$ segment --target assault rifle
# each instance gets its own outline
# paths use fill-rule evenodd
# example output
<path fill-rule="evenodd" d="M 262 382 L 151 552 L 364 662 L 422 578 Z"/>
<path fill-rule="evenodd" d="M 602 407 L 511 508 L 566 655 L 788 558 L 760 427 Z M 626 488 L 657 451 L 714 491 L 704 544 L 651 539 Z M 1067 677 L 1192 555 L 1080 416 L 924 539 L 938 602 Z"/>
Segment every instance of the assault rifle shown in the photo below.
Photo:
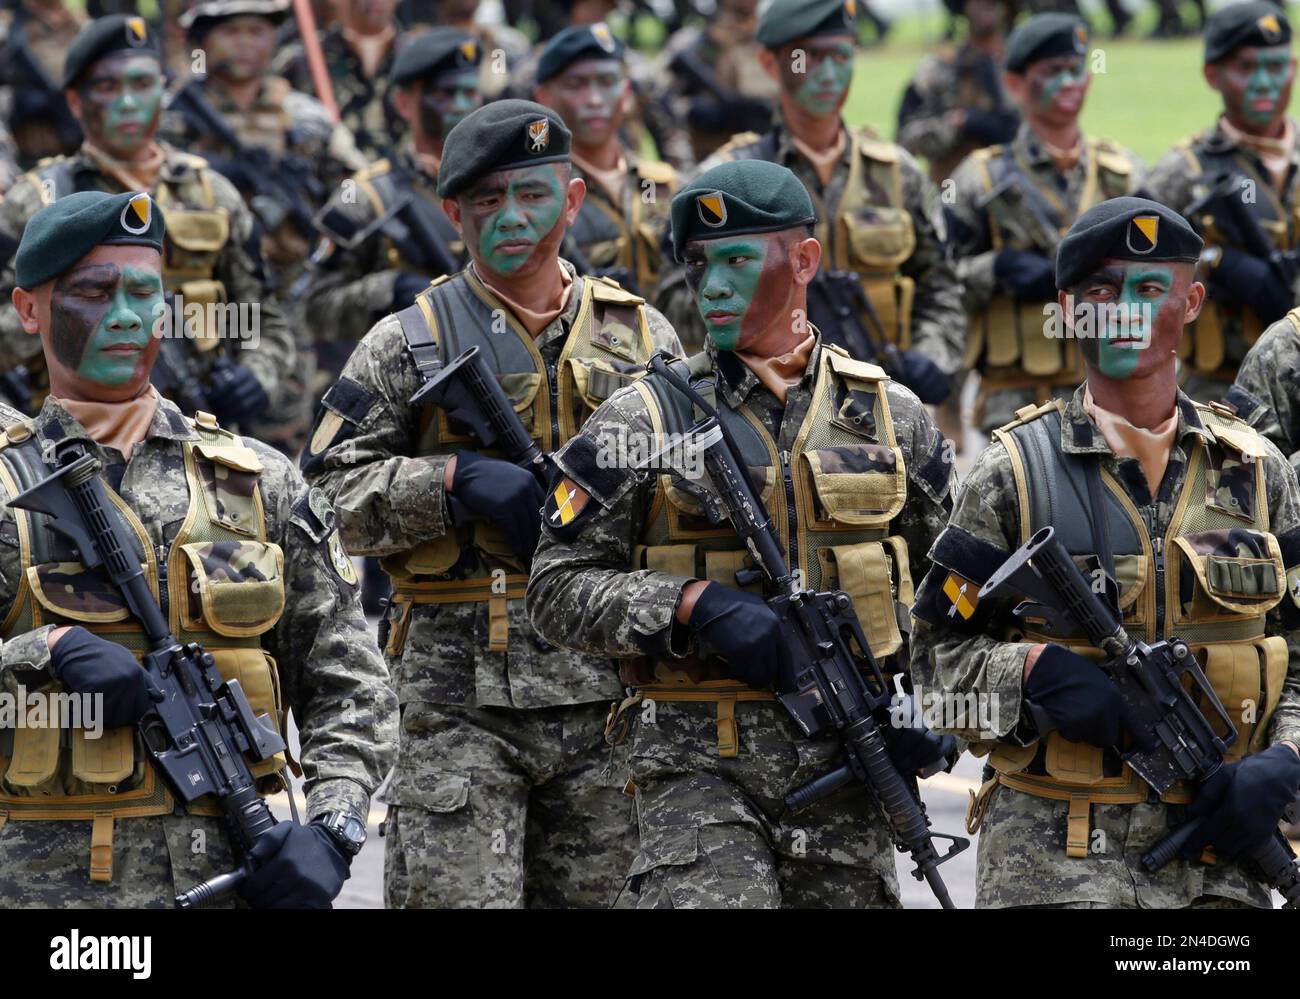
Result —
<path fill-rule="evenodd" d="M 429 203 L 409 189 L 378 217 L 362 228 L 354 230 L 350 220 L 328 203 L 311 219 L 313 226 L 342 250 L 349 253 L 378 231 L 389 238 L 400 254 L 431 276 L 452 275 L 464 269 L 437 231 L 431 213 L 433 209 Z"/>
<path fill-rule="evenodd" d="M 1195 226 L 1202 229 L 1201 216 L 1208 212 L 1215 228 L 1227 242 L 1268 263 L 1280 281 L 1288 288 L 1293 286 L 1300 273 L 1300 259 L 1294 250 L 1283 251 L 1273 243 L 1243 199 L 1244 191 L 1242 185 L 1246 178 L 1228 171 L 1222 171 L 1208 177 L 1206 193 L 1189 204 L 1182 213 Z"/>

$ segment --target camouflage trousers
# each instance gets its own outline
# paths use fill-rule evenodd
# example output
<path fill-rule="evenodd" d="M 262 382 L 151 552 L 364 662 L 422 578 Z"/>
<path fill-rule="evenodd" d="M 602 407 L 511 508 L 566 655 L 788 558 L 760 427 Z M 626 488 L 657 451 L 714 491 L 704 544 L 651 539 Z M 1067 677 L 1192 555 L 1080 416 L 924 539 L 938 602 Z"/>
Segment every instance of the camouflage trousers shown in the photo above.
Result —
<path fill-rule="evenodd" d="M 468 708 L 409 701 L 402 708 L 399 760 L 385 798 L 391 805 L 385 825 L 385 900 L 388 907 L 488 907 L 499 908 L 608 907 L 613 903 L 635 847 L 632 802 L 622 791 L 627 776 L 602 738 L 608 705 L 601 703 L 524 710 L 494 707 Z"/>
<path fill-rule="evenodd" d="M 1083 858 L 1066 856 L 1069 804 L 999 786 L 991 794 L 979 836 L 976 879 L 976 908 L 1093 904 L 1102 908 L 1179 908 L 1192 906 L 1207 897 L 1240 905 L 1267 908 L 1271 906 L 1267 890 L 1238 863 L 1221 861 L 1213 865 L 1175 861 L 1153 875 L 1142 868 L 1141 857 L 1183 819 L 1184 808 L 1158 803 L 1091 805 L 1088 855 Z"/>
<path fill-rule="evenodd" d="M 212 817 L 166 815 L 116 820 L 114 825 L 112 880 L 106 884 L 90 881 L 92 821 L 9 821 L 0 826 L 0 908 L 173 908 L 175 895 L 219 873 L 235 869 L 235 860 L 220 819 Z M 233 896 L 224 902 L 228 908 L 240 903 Z"/>
<path fill-rule="evenodd" d="M 838 741 L 813 742 L 801 738 L 781 707 L 772 702 L 740 702 L 735 705 L 740 750 L 734 758 L 721 758 L 718 749 L 718 718 L 716 702 L 642 701 L 632 725 L 630 766 L 635 783 L 640 849 L 628 881 L 636 908 L 744 907 L 749 908 L 892 908 L 900 906 L 892 846 L 882 815 L 859 787 L 841 790 L 794 816 L 782 816 L 784 795 L 840 764 Z"/>

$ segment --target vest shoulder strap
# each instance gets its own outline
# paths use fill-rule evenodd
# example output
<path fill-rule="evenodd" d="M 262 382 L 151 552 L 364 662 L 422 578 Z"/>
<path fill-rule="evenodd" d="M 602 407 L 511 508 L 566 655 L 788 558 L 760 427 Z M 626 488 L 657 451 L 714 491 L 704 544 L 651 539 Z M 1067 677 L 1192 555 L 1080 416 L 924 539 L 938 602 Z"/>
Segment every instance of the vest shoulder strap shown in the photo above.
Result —
<path fill-rule="evenodd" d="M 391 162 L 388 158 L 383 158 L 367 166 L 356 174 L 357 181 L 373 181 L 391 171 Z"/>
<path fill-rule="evenodd" d="M 1216 403 L 1194 403 L 1203 424 L 1211 433 L 1217 442 L 1249 459 L 1263 456 L 1268 453 L 1265 438 L 1245 422 L 1227 409 Z"/>
<path fill-rule="evenodd" d="M 869 129 L 857 129 L 858 146 L 861 154 L 867 158 L 881 163 L 896 164 L 900 159 L 899 147 L 895 143 L 876 137 Z"/>
<path fill-rule="evenodd" d="M 633 306 L 641 306 L 645 304 L 645 299 L 623 288 L 613 278 L 606 276 L 590 277 L 585 279 L 591 284 L 592 296 L 598 302 L 610 304 Z"/>
<path fill-rule="evenodd" d="M 1285 317 L 1296 334 L 1300 336 L 1300 306 L 1288 312 Z"/>
<path fill-rule="evenodd" d="M 639 177 L 649 180 L 658 185 L 671 186 L 676 187 L 677 173 L 671 164 L 661 161 L 641 160 L 636 163 L 636 172 Z"/>
<path fill-rule="evenodd" d="M 1127 178 L 1132 172 L 1132 165 L 1119 145 L 1108 139 L 1089 139 L 1088 143 L 1095 157 L 1099 168 L 1106 172 Z"/>
<path fill-rule="evenodd" d="M 848 352 L 838 345 L 828 343 L 824 345 L 826 352 L 826 361 L 836 374 L 862 381 L 877 382 L 887 380 L 889 376 L 881 366 L 852 357 Z"/>
<path fill-rule="evenodd" d="M 738 151 L 743 148 L 760 142 L 764 137 L 755 132 L 743 132 L 735 135 L 715 151 L 714 155 L 724 159 L 734 159 Z M 771 158 L 759 156 L 758 158 Z"/>
<path fill-rule="evenodd" d="M 1016 411 L 1012 420 L 997 429 L 999 431 L 1009 431 L 1018 426 L 1041 417 L 1050 412 L 1061 408 L 1061 403 L 1055 400 L 1040 405 L 1030 404 Z"/>
<path fill-rule="evenodd" d="M 442 362 L 435 327 L 417 299 L 415 304 L 407 307 L 396 314 L 408 351 L 423 383 L 427 382 L 441 368 Z"/>

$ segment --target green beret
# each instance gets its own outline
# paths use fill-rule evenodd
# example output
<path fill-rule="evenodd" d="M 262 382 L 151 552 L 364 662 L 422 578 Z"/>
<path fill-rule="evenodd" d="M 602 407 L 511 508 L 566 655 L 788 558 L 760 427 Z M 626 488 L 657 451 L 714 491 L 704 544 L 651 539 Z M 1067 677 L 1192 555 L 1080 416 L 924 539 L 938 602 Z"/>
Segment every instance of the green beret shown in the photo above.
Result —
<path fill-rule="evenodd" d="M 1204 28 L 1205 46 L 1204 63 L 1216 63 L 1241 46 L 1266 47 L 1290 44 L 1291 28 L 1287 17 L 1279 7 L 1267 2 L 1244 2 L 1223 7 L 1209 17 Z"/>
<path fill-rule="evenodd" d="M 535 82 L 539 85 L 556 76 L 572 64 L 582 59 L 624 59 L 625 44 L 614 36 L 607 24 L 599 22 L 593 25 L 569 27 L 556 34 L 545 46 L 538 61 Z"/>
<path fill-rule="evenodd" d="M 453 127 L 446 137 L 438 180 L 437 194 L 443 198 L 452 198 L 466 189 L 474 182 L 490 173 L 554 162 L 570 162 L 571 133 L 557 112 L 531 101 L 510 99 L 494 101 L 472 112 Z"/>
<path fill-rule="evenodd" d="M 1056 259 L 1056 284 L 1059 289 L 1068 290 L 1093 272 L 1101 261 L 1106 258 L 1197 263 L 1204 242 L 1184 218 L 1175 211 L 1149 199 L 1134 197 L 1119 197 L 1100 203 L 1078 217 L 1059 244 Z"/>
<path fill-rule="evenodd" d="M 773 0 L 759 19 L 756 34 L 757 42 L 769 49 L 776 49 L 790 42 L 809 37 L 827 34 L 849 34 L 857 37 L 857 0 Z"/>
<path fill-rule="evenodd" d="M 113 14 L 89 21 L 82 27 L 69 46 L 65 60 L 62 86 L 66 89 L 73 86 L 83 72 L 100 59 L 119 51 L 138 52 L 151 55 L 160 60 L 160 52 L 145 19 L 136 15 Z"/>
<path fill-rule="evenodd" d="M 785 167 L 766 160 L 735 160 L 716 167 L 699 176 L 675 195 L 671 203 L 672 243 L 675 258 L 680 262 L 685 244 L 691 240 L 723 238 L 741 234 L 774 232 L 817 223 L 817 215 L 809 194 L 795 174 Z"/>
<path fill-rule="evenodd" d="M 1009 72 L 1022 73 L 1032 62 L 1064 55 L 1084 55 L 1088 52 L 1089 32 L 1087 24 L 1081 19 L 1072 15 L 1057 13 L 1045 13 L 1030 17 L 1015 28 L 1007 40 L 1005 67 Z"/>
<path fill-rule="evenodd" d="M 37 212 L 26 225 L 14 259 L 16 286 L 31 290 L 63 273 L 99 245 L 142 245 L 162 251 L 165 227 L 162 211 L 147 193 L 126 192 L 114 195 L 98 191 L 86 191 L 67 195 Z"/>
<path fill-rule="evenodd" d="M 188 8 L 178 18 L 179 25 L 186 30 L 188 39 L 195 41 L 202 39 L 211 29 L 226 20 L 243 15 L 262 16 L 275 25 L 279 25 L 287 18 L 291 0 L 206 0 Z"/>
<path fill-rule="evenodd" d="M 435 77 L 443 72 L 477 66 L 481 59 L 481 51 L 477 39 L 462 29 L 451 27 L 437 27 L 414 36 L 401 49 L 395 59 L 390 74 L 390 81 L 399 86 L 415 80 Z"/>

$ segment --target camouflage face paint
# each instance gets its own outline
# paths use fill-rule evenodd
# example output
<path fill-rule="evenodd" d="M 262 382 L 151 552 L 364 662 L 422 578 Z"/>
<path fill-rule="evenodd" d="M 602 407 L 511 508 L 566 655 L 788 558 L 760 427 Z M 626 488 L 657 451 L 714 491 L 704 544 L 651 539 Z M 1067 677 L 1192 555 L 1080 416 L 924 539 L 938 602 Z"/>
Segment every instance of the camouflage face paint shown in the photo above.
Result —
<path fill-rule="evenodd" d="M 121 157 L 132 155 L 152 140 L 157 127 L 163 91 L 163 80 L 158 60 L 152 55 L 123 53 L 110 56 L 93 65 L 78 88 L 82 103 L 82 123 L 89 137 L 112 153 Z"/>
<path fill-rule="evenodd" d="M 830 44 L 811 44 L 807 46 L 805 71 L 801 74 L 790 72 L 797 82 L 793 93 L 794 99 L 810 113 L 819 116 L 837 113 L 846 98 L 852 80 L 854 64 L 854 44 L 850 41 L 844 40 Z"/>
<path fill-rule="evenodd" d="M 1074 57 L 1063 60 L 1046 60 L 1041 72 L 1031 72 L 1030 77 L 1031 96 L 1035 106 L 1040 113 L 1049 111 L 1063 88 L 1081 84 L 1087 81 L 1088 75 L 1084 57 Z M 1072 108 L 1076 113 L 1079 108 Z"/>
<path fill-rule="evenodd" d="M 1254 124 L 1267 124 L 1280 109 L 1285 109 L 1293 74 L 1290 51 L 1285 48 L 1281 49 L 1256 50 L 1253 65 L 1245 76 L 1240 105 L 1240 113 L 1244 119 Z"/>
<path fill-rule="evenodd" d="M 780 234 L 756 234 L 724 239 L 694 241 L 685 248 L 686 279 L 696 297 L 697 308 L 704 319 L 709 338 L 721 350 L 743 350 L 755 341 L 785 309 L 793 290 L 793 269 Z"/>
<path fill-rule="evenodd" d="M 454 70 L 441 74 L 421 87 L 418 109 L 422 131 L 431 139 L 442 140 L 451 129 L 470 113 L 478 108 L 482 102 L 478 86 L 478 72 L 475 67 L 461 70 Z"/>
<path fill-rule="evenodd" d="M 154 311 L 163 301 L 162 283 L 158 270 L 105 263 L 96 263 L 75 268 L 57 279 L 51 295 L 50 343 L 58 361 L 87 381 L 110 387 L 122 385 L 137 377 L 139 365 L 148 363 Z"/>
<path fill-rule="evenodd" d="M 519 271 L 531 260 L 556 248 L 563 236 L 567 169 L 565 164 L 544 164 L 491 174 L 461 198 L 461 213 L 466 245 L 474 248 L 475 258 L 496 273 L 507 276 Z"/>
<path fill-rule="evenodd" d="M 547 85 L 546 92 L 554 107 L 572 131 L 575 145 L 585 147 L 599 147 L 611 139 L 622 122 L 622 103 L 626 73 L 623 65 L 618 59 L 595 59 L 575 62 Z"/>
<path fill-rule="evenodd" d="M 1157 325 L 1168 326 L 1168 318 L 1161 322 L 1161 314 L 1167 304 L 1175 304 L 1170 295 L 1174 282 L 1174 273 L 1170 267 L 1135 262 L 1125 267 L 1107 266 L 1085 285 L 1079 301 L 1094 308 L 1093 329 L 1096 336 L 1080 340 L 1083 355 L 1104 375 L 1115 380 L 1126 380 L 1134 374 L 1143 358 L 1152 348 L 1156 337 Z M 1181 314 L 1177 319 L 1181 330 Z"/>

